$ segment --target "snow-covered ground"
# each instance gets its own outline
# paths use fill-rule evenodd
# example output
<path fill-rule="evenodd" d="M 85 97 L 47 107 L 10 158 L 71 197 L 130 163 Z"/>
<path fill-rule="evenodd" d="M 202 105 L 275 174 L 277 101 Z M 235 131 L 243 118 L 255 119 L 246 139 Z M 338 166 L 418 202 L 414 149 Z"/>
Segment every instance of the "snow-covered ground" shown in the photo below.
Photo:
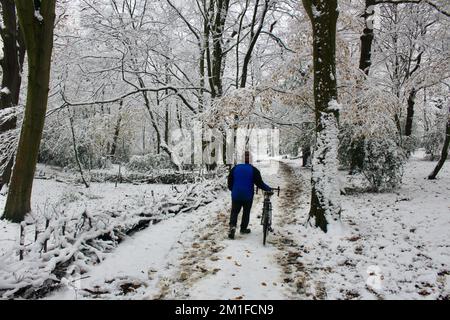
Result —
<path fill-rule="evenodd" d="M 433 181 L 425 179 L 435 166 L 435 162 L 422 161 L 420 157 L 414 155 L 406 166 L 403 186 L 398 192 L 377 194 L 366 193 L 342 196 L 342 216 L 343 228 L 338 232 L 326 235 L 321 232 L 302 225 L 292 225 L 287 228 L 293 234 L 296 242 L 301 245 L 299 261 L 303 266 L 303 271 L 298 273 L 305 277 L 305 292 L 313 297 L 320 293 L 320 298 L 335 299 L 450 299 L 450 166 L 446 163 L 437 180 Z M 296 213 L 301 221 L 305 221 L 309 198 L 305 198 L 302 206 Z M 308 172 L 293 164 L 295 175 L 303 180 L 308 176 Z"/>
<path fill-rule="evenodd" d="M 272 186 L 282 186 L 280 197 L 273 197 L 274 209 L 274 233 L 269 235 L 267 246 L 262 246 L 262 231 L 257 215 L 261 210 L 263 198 L 259 194 L 255 199 L 250 222 L 251 235 L 238 235 L 234 241 L 227 238 L 230 199 L 227 192 L 208 205 L 188 213 L 184 213 L 150 226 L 123 241 L 106 259 L 79 278 L 69 278 L 61 289 L 49 295 L 48 299 L 310 299 L 449 299 L 450 294 L 450 166 L 446 163 L 436 181 L 425 179 L 436 163 L 424 161 L 417 154 L 406 164 L 403 187 L 395 193 L 363 193 L 349 194 L 342 197 L 342 229 L 325 234 L 306 224 L 309 205 L 309 170 L 301 168 L 297 160 L 257 164 L 262 170 L 263 178 Z M 109 206 L 116 201 L 137 201 L 142 193 L 152 190 L 163 193 L 171 186 L 138 185 L 120 185 L 115 189 L 113 184 L 94 185 L 89 192 L 80 186 L 63 186 L 47 180 L 38 180 L 34 199 L 58 199 L 66 192 L 96 195 L 79 197 L 89 200 L 91 211 L 97 206 Z M 2 231 L 1 248 L 7 247 L 15 241 L 4 237 L 11 232 Z M 15 226 L 1 221 L 0 230 L 12 230 Z M 341 172 L 341 180 L 347 184 L 349 179 Z"/>

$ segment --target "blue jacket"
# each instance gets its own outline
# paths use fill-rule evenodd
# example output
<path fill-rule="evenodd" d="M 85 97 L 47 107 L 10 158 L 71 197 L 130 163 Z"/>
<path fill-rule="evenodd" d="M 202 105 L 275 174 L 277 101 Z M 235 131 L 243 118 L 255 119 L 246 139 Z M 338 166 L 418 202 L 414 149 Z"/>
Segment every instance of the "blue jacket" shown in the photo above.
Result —
<path fill-rule="evenodd" d="M 232 168 L 228 176 L 228 188 L 232 193 L 232 201 L 252 201 L 254 193 L 254 185 L 261 189 L 265 191 L 269 191 L 272 189 L 264 183 L 261 177 L 260 171 L 250 164 L 239 164 Z"/>

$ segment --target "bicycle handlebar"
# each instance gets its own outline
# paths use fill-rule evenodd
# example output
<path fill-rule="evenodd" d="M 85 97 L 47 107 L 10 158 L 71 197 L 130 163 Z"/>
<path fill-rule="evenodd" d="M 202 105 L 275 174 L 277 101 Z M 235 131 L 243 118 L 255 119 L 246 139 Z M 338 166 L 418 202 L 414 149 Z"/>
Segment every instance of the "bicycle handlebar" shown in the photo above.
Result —
<path fill-rule="evenodd" d="M 280 187 L 279 186 L 275 189 L 277 192 L 277 196 L 281 195 L 280 194 Z"/>
<path fill-rule="evenodd" d="M 279 196 L 280 192 L 280 188 L 279 186 L 276 188 L 271 189 L 271 191 L 264 191 L 264 194 L 270 196 L 272 196 L 275 192 L 273 191 L 277 191 L 277 196 Z M 259 188 L 257 188 L 256 191 L 257 194 L 259 189 Z"/>

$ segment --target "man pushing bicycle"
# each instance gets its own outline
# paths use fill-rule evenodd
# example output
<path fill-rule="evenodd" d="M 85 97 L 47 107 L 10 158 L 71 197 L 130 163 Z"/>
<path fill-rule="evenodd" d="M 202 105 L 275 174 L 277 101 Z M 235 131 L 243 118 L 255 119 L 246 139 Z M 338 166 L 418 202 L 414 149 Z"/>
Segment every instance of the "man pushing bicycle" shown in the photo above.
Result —
<path fill-rule="evenodd" d="M 240 229 L 240 234 L 249 234 L 251 231 L 248 227 L 250 217 L 250 213 L 253 201 L 254 191 L 254 185 L 265 191 L 270 191 L 273 189 L 263 182 L 260 171 L 250 164 L 250 152 L 246 151 L 244 155 L 245 159 L 245 164 L 239 164 L 232 168 L 228 176 L 228 188 L 232 193 L 232 205 L 230 219 L 230 228 L 228 238 L 234 239 L 239 212 L 240 212 L 243 207 L 243 214 Z"/>

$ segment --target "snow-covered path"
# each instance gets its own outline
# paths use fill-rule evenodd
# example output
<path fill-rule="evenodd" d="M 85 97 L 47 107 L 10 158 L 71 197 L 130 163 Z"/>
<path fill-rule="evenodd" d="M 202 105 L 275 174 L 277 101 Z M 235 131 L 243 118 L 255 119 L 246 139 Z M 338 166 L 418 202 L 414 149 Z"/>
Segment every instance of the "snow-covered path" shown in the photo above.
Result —
<path fill-rule="evenodd" d="M 100 264 L 94 267 L 78 281 L 73 281 L 65 288 L 51 295 L 48 299 L 90 299 L 94 298 L 159 299 L 185 298 L 190 299 L 286 299 L 292 296 L 296 283 L 295 279 L 290 279 L 286 272 L 290 272 L 288 264 L 297 264 L 296 254 L 285 250 L 286 245 L 292 246 L 292 241 L 283 236 L 282 227 L 289 219 L 288 212 L 282 211 L 280 203 L 284 208 L 287 201 L 293 201 L 285 196 L 292 193 L 292 188 L 286 184 L 285 177 L 286 171 L 282 163 L 277 171 L 271 170 L 272 175 L 263 175 L 266 182 L 273 186 L 282 186 L 281 198 L 273 197 L 275 234 L 269 234 L 267 246 L 262 246 L 262 228 L 257 217 L 262 209 L 262 194 L 255 196 L 250 225 L 252 233 L 248 235 L 237 234 L 235 241 L 227 239 L 229 210 L 230 206 L 229 195 L 225 193 L 220 199 L 191 213 L 183 214 L 149 227 L 126 240 Z"/>
<path fill-rule="evenodd" d="M 199 247 L 203 250 L 191 250 L 194 258 L 190 260 L 194 263 L 202 259 L 206 269 L 216 270 L 215 274 L 202 277 L 187 287 L 185 295 L 193 299 L 287 299 L 287 294 L 283 280 L 283 270 L 277 263 L 277 259 L 280 253 L 273 234 L 269 234 L 268 243 L 263 247 L 262 240 L 262 229 L 258 216 L 262 210 L 262 196 L 260 192 L 255 198 L 250 221 L 251 234 L 245 235 L 237 234 L 234 240 L 225 239 L 221 241 L 222 250 L 216 254 L 209 256 L 207 246 Z M 274 205 L 274 227 L 277 228 L 281 219 L 280 214 L 280 199 L 274 197 L 272 201 Z M 280 186 L 284 189 L 284 182 L 281 176 L 274 175 L 264 177 L 266 181 L 271 186 Z M 226 235 L 228 219 L 224 219 L 220 230 L 216 230 L 219 240 Z M 228 205 L 227 214 L 229 209 Z"/>

